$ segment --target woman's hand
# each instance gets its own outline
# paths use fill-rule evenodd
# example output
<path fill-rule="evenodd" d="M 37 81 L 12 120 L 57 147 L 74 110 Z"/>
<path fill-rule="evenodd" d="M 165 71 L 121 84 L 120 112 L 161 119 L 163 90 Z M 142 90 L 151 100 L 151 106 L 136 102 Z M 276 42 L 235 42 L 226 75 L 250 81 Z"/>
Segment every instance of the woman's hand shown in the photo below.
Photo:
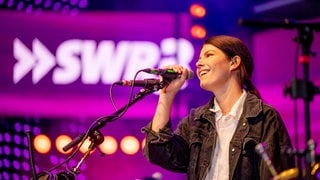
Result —
<path fill-rule="evenodd" d="M 188 76 L 188 70 L 182 66 L 180 65 L 168 65 L 170 66 L 165 66 L 164 69 L 170 69 L 179 74 L 181 74 L 182 75 L 178 78 L 173 80 L 171 80 L 167 86 L 162 89 L 160 93 L 165 93 L 163 94 L 171 95 L 175 96 L 176 94 L 181 88 L 186 80 Z M 162 80 L 164 80 L 163 77 Z"/>

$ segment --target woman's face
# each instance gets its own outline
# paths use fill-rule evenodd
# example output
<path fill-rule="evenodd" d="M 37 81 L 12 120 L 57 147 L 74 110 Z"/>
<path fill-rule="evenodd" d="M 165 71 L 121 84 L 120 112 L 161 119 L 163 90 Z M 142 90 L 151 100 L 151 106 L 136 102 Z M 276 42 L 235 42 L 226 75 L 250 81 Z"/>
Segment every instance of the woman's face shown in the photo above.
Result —
<path fill-rule="evenodd" d="M 203 89 L 214 92 L 215 91 L 224 87 L 230 78 L 231 74 L 231 71 L 230 66 L 231 62 L 230 60 L 221 50 L 214 46 L 210 44 L 205 44 L 201 50 L 199 58 L 197 64 L 196 62 L 197 71 L 197 75 L 200 81 L 200 85 Z"/>

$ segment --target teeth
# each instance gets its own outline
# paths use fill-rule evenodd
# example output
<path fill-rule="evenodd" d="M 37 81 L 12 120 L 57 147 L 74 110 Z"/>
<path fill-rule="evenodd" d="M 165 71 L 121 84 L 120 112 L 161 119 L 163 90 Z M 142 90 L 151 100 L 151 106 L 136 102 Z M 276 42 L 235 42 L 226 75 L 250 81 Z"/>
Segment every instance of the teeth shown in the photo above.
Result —
<path fill-rule="evenodd" d="M 200 76 L 202 76 L 208 73 L 208 71 L 202 71 L 198 74 L 200 74 Z"/>

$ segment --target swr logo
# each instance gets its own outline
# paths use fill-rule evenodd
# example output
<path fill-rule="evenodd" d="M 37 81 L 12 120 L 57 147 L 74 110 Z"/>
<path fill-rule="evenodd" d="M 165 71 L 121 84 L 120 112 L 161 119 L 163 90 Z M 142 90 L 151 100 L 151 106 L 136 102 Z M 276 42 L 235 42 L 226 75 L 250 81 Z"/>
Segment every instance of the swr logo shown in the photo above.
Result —
<path fill-rule="evenodd" d="M 32 83 L 36 84 L 52 70 L 52 82 L 55 84 L 71 84 L 80 78 L 82 83 L 87 84 L 96 84 L 100 81 L 105 84 L 110 84 L 122 78 L 130 80 L 139 69 L 155 67 L 161 67 L 167 64 L 180 64 L 188 68 L 194 56 L 194 49 L 192 45 L 188 40 L 184 39 L 167 38 L 162 40 L 158 46 L 155 42 L 145 41 L 121 41 L 116 44 L 113 40 L 104 40 L 97 44 L 95 40 L 85 40 L 73 39 L 62 42 L 56 49 L 56 55 L 52 54 L 48 48 L 38 39 L 34 39 L 32 43 L 32 51 L 20 40 L 17 37 L 14 41 L 14 56 L 17 61 L 14 66 L 13 75 L 13 81 L 15 84 L 22 80 L 28 73 L 32 72 Z"/>

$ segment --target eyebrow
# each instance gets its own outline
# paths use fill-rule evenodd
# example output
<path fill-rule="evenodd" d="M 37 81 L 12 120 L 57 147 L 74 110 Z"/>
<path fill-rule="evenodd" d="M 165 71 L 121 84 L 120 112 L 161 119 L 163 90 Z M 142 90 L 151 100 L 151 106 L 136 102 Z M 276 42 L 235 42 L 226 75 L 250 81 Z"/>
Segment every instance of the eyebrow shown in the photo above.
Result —
<path fill-rule="evenodd" d="M 217 51 L 213 49 L 212 49 L 205 51 L 204 54 L 205 55 L 211 52 L 216 53 Z"/>
<path fill-rule="evenodd" d="M 206 55 L 211 52 L 215 52 L 213 53 L 218 52 L 216 50 L 212 49 L 206 51 L 205 50 L 204 55 Z M 200 59 L 202 57 L 200 56 L 197 58 Z"/>

